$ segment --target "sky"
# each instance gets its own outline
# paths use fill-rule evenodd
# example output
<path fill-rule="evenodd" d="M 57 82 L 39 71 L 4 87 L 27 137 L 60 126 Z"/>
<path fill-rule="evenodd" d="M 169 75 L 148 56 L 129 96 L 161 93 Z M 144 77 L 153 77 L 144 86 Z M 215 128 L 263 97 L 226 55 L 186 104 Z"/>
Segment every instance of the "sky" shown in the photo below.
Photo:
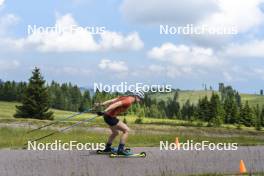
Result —
<path fill-rule="evenodd" d="M 107 0 L 103 1 L 89 0 L 49 0 L 41 1 L 25 0 L 21 1 L 7 0 L 0 0 L 0 79 L 5 80 L 26 81 L 30 77 L 33 67 L 41 67 L 42 74 L 48 82 L 54 80 L 61 83 L 66 82 L 71 82 L 83 87 L 90 87 L 95 82 L 101 82 L 105 84 L 117 84 L 121 82 L 153 84 L 169 84 L 176 88 L 185 89 L 202 89 L 203 83 L 217 89 L 219 81 L 229 85 L 242 92 L 255 93 L 264 88 L 264 0 L 258 0 L 154 0 Z M 205 25 L 212 28 L 223 27 L 229 29 L 233 27 L 237 30 L 235 34 L 215 35 L 205 33 L 197 35 L 172 34 L 160 34 L 160 26 L 179 27 L 189 24 L 198 26 Z M 44 28 L 57 26 L 68 27 L 73 25 L 82 29 L 86 27 L 97 28 L 103 27 L 104 31 L 95 34 L 84 30 L 75 32 L 65 31 L 58 33 L 53 31 L 33 33 L 28 33 L 28 26 L 35 26 Z"/>

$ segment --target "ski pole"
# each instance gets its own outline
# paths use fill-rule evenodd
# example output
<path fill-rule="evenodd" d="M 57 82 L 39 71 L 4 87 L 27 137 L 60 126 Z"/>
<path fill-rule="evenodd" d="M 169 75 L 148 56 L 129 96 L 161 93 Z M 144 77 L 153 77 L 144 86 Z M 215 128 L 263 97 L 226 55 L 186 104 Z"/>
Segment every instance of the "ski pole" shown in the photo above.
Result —
<path fill-rule="evenodd" d="M 32 130 L 31 130 L 26 133 L 30 133 L 38 130 L 52 125 L 55 124 L 59 123 L 61 121 L 69 119 L 82 114 L 89 112 L 93 110 L 93 108 L 86 110 L 82 112 L 76 113 L 68 117 L 58 120 L 42 126 Z"/>
<path fill-rule="evenodd" d="M 96 116 L 94 117 L 82 120 L 70 126 L 65 128 L 58 131 L 53 132 L 49 134 L 36 139 L 29 141 L 31 142 L 35 142 L 50 136 L 54 135 L 54 134 L 62 132 L 74 127 L 81 124 L 85 122 L 88 122 L 96 118 L 97 117 L 99 116 Z"/>

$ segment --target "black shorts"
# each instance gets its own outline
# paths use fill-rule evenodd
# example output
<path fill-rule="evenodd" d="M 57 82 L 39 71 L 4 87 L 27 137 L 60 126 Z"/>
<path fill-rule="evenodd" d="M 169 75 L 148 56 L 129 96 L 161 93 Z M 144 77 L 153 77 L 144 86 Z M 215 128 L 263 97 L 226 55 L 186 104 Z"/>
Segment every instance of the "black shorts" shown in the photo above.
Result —
<path fill-rule="evenodd" d="M 104 116 L 104 120 L 109 126 L 113 126 L 117 125 L 117 124 L 119 121 L 120 120 L 115 117 L 112 117 L 106 114 Z"/>

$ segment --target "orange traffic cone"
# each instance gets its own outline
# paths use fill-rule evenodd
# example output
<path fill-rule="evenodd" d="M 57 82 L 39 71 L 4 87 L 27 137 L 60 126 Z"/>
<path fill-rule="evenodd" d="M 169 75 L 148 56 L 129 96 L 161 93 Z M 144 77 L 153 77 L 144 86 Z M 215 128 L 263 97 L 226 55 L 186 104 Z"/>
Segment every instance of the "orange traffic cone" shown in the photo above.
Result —
<path fill-rule="evenodd" d="M 247 171 L 247 169 L 246 168 L 243 160 L 240 160 L 240 174 L 246 173 Z"/>
<path fill-rule="evenodd" d="M 179 149 L 180 145 L 179 144 L 179 140 L 177 136 L 175 139 L 175 143 L 178 149 Z"/>

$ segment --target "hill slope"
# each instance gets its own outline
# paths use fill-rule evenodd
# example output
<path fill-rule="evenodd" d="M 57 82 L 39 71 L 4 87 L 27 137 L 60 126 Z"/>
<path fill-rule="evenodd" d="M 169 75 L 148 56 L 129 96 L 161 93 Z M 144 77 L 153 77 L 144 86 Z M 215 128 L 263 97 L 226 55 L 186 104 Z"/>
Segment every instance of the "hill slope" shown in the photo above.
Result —
<path fill-rule="evenodd" d="M 179 91 L 179 101 L 181 105 L 187 101 L 189 99 L 191 102 L 192 103 L 196 104 L 200 98 L 203 98 L 204 96 L 208 96 L 208 98 L 210 98 L 212 93 L 212 91 L 196 90 L 195 91 L 189 90 L 185 90 L 183 91 Z M 250 105 L 254 106 L 255 105 L 259 104 L 260 106 L 264 105 L 264 96 L 253 94 L 245 94 L 241 93 L 242 102 L 248 101 Z M 154 94 L 150 97 L 155 98 L 158 100 L 166 100 L 169 98 L 173 98 L 175 92 L 170 92 L 172 93 L 158 93 Z M 214 91 L 217 93 L 220 93 L 218 92 Z"/>

